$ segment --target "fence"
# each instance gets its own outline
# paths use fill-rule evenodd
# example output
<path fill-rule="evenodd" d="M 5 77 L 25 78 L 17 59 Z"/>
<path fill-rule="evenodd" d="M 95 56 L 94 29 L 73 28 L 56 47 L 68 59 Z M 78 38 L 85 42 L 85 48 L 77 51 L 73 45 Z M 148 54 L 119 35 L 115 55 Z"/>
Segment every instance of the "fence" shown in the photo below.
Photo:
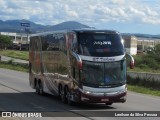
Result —
<path fill-rule="evenodd" d="M 149 80 L 153 80 L 154 79 L 156 81 L 160 81 L 160 73 L 152 73 L 138 72 L 128 72 L 127 75 L 132 78 L 137 78 Z"/>

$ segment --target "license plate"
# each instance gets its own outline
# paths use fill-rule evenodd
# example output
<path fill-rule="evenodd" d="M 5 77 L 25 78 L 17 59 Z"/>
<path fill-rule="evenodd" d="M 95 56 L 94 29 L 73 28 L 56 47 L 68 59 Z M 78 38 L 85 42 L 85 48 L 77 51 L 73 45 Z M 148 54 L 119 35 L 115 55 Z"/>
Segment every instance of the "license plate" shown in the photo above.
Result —
<path fill-rule="evenodd" d="M 101 99 L 102 102 L 106 102 L 110 100 L 108 99 Z"/>

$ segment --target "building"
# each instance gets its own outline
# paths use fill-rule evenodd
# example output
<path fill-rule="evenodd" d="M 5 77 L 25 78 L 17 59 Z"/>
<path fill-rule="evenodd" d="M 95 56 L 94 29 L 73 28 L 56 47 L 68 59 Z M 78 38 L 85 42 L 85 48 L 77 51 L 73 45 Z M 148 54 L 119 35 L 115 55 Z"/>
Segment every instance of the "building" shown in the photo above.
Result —
<path fill-rule="evenodd" d="M 11 38 L 13 42 L 13 47 L 15 47 L 15 49 L 20 49 L 24 47 L 24 46 L 28 46 L 29 44 L 30 36 L 27 34 L 22 33 L 18 33 L 4 32 L 0 32 L 0 35 L 5 35 L 11 37 Z"/>
<path fill-rule="evenodd" d="M 126 53 L 133 55 L 136 55 L 137 53 L 141 53 L 152 50 L 152 47 L 153 49 L 155 45 L 160 44 L 160 39 L 153 38 L 137 37 L 130 35 L 122 35 L 122 37 L 124 40 L 124 44 L 126 51 Z"/>
<path fill-rule="evenodd" d="M 160 39 L 148 38 L 141 37 L 137 37 L 138 40 L 137 49 L 138 52 L 145 52 L 152 49 L 155 45 L 160 44 Z"/>
<path fill-rule="evenodd" d="M 124 44 L 126 51 L 126 53 L 133 55 L 136 55 L 137 53 L 137 41 L 138 41 L 136 37 L 131 35 L 122 35 L 122 37 L 124 40 Z"/>

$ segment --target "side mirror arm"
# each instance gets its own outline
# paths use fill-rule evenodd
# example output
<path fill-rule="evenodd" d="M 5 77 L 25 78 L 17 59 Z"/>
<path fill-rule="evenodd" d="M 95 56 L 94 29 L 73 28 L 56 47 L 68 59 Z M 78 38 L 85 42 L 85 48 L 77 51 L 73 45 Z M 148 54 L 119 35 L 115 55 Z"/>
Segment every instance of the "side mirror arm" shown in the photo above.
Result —
<path fill-rule="evenodd" d="M 131 54 L 126 54 L 126 57 L 127 55 L 130 59 L 130 69 L 133 69 L 135 65 L 134 59 L 133 56 L 129 55 Z"/>

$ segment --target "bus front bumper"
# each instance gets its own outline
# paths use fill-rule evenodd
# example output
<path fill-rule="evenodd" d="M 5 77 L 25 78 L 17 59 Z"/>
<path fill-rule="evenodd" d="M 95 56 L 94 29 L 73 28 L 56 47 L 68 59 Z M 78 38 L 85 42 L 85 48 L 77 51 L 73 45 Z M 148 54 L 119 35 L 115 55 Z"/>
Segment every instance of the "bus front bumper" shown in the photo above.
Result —
<path fill-rule="evenodd" d="M 127 93 L 127 89 L 123 89 L 125 90 L 115 92 L 105 93 L 95 93 L 87 91 L 83 92 L 81 90 L 81 101 L 91 103 L 114 103 L 119 102 L 123 103 L 126 102 Z"/>
<path fill-rule="evenodd" d="M 94 103 L 114 103 L 119 102 L 123 103 L 126 102 L 126 98 L 127 92 L 123 93 L 122 93 L 118 95 L 112 96 L 97 96 L 87 95 L 82 93 L 81 96 L 81 101 L 85 102 Z"/>

